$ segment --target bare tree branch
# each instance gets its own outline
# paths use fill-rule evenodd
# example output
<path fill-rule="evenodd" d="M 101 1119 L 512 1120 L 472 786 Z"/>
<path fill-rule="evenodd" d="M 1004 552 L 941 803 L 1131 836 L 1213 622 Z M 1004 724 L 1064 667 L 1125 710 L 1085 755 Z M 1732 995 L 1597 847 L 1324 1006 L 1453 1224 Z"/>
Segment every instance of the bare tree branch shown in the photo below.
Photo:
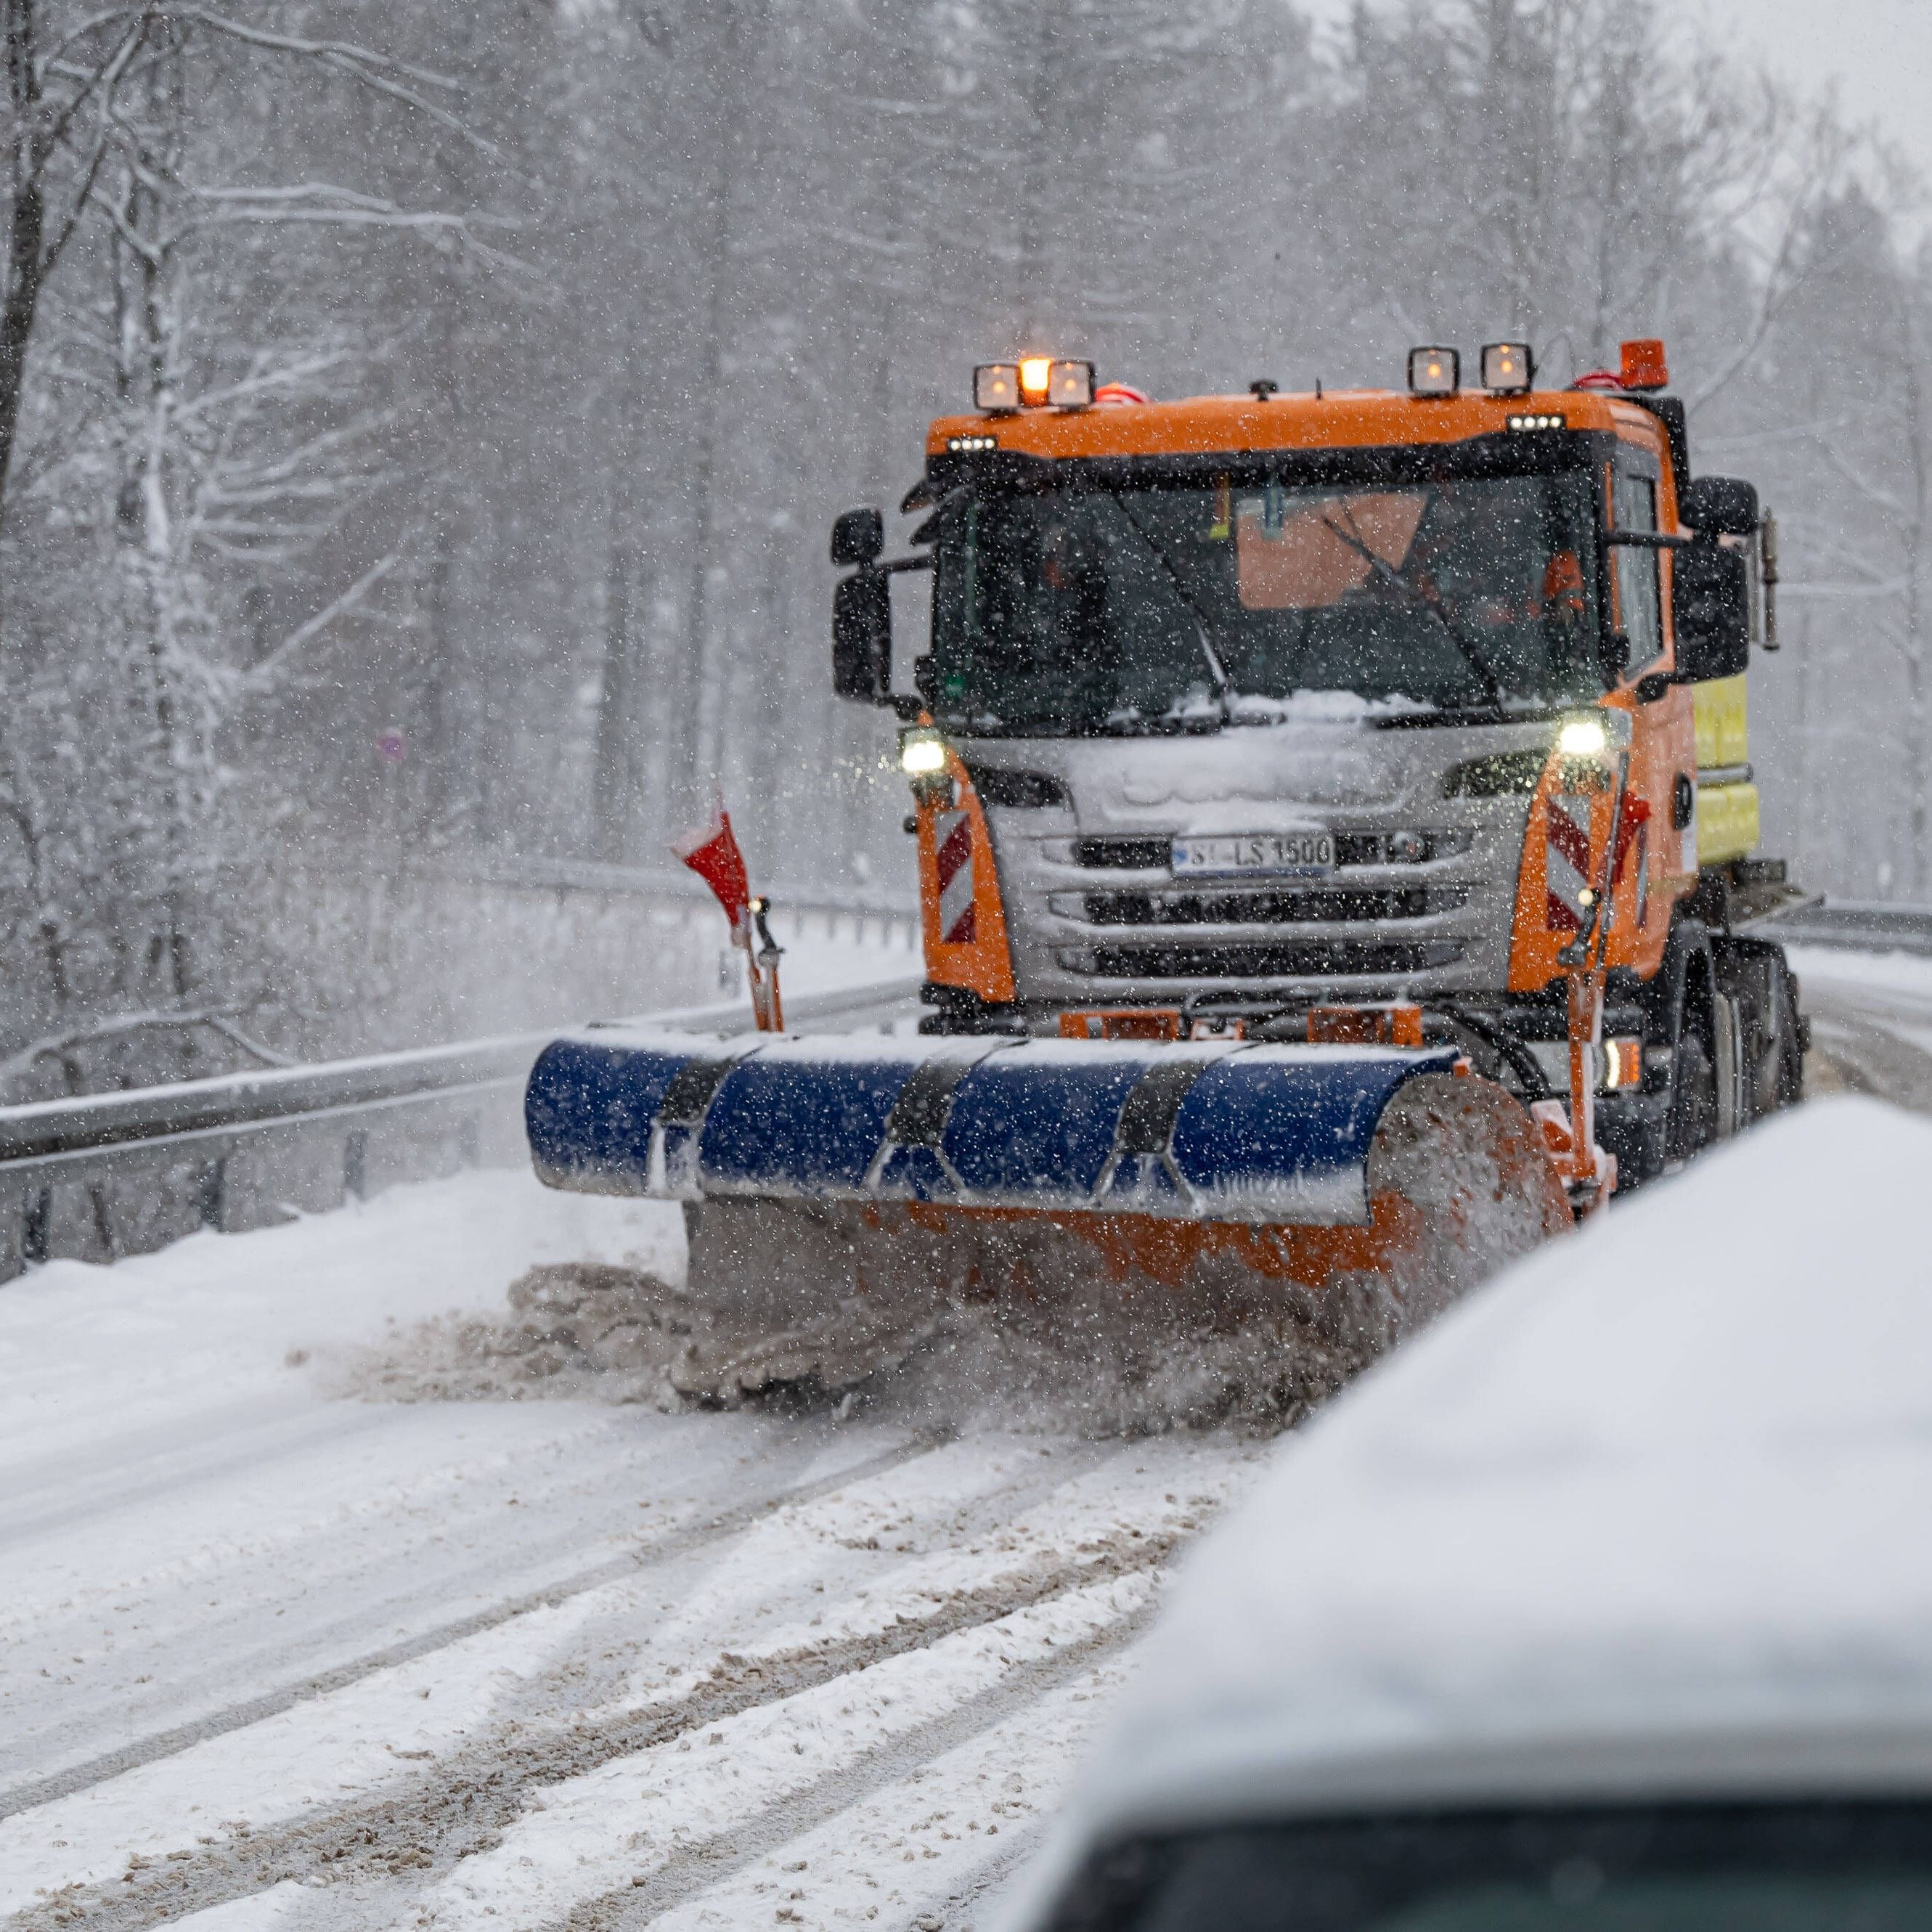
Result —
<path fill-rule="evenodd" d="M 224 1005 L 189 1010 L 158 1009 L 114 1016 L 80 1024 L 40 1038 L 0 1060 L 0 1088 L 10 1088 L 47 1059 L 65 1060 L 82 1048 L 156 1030 L 212 1030 L 268 1065 L 284 1066 L 298 1064 L 253 1040 L 232 1025 L 232 1018 L 256 1010 L 259 1003 Z"/>
<path fill-rule="evenodd" d="M 404 552 L 398 549 L 379 561 L 332 602 L 287 636 L 246 674 L 241 683 L 250 693 L 258 694 L 272 688 L 287 663 L 336 621 L 357 607 L 374 587 L 392 574 L 404 561 Z"/>
<path fill-rule="evenodd" d="M 482 152 L 500 159 L 500 151 L 456 116 L 426 98 L 419 90 L 424 86 L 449 89 L 455 84 L 442 76 L 409 66 L 352 44 L 304 39 L 250 27 L 204 8 L 170 8 L 170 17 L 191 20 L 242 43 L 266 50 L 313 58 L 348 76 L 362 85 L 400 101 L 419 111 Z M 416 86 L 406 86 L 397 75 L 418 82 Z"/>

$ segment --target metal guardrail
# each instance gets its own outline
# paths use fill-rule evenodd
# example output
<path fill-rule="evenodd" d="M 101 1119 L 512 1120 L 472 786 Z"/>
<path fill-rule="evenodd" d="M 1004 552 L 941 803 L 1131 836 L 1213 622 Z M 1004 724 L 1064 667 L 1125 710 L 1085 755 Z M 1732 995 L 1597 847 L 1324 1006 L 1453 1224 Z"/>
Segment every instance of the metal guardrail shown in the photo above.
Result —
<path fill-rule="evenodd" d="M 1792 942 L 1853 950 L 1904 952 L 1932 956 L 1932 908 L 1880 903 L 1828 900 L 1765 920 L 1757 930 L 1764 935 Z"/>
<path fill-rule="evenodd" d="M 422 854 L 370 850 L 348 854 L 339 849 L 303 856 L 301 862 L 313 869 L 357 878 L 399 877 L 499 886 L 518 890 L 591 892 L 600 894 L 657 898 L 712 904 L 710 889 L 691 872 L 681 867 L 644 868 L 590 861 L 538 858 L 467 849 Z M 781 878 L 770 887 L 774 907 L 782 916 L 854 918 L 910 926 L 920 916 L 916 899 L 834 885 L 793 886 Z"/>
<path fill-rule="evenodd" d="M 403 1154 L 433 1150 L 442 1168 L 474 1166 L 494 1150 L 513 1160 L 520 1150 L 520 1093 L 537 1054 L 559 1030 L 112 1094 L 0 1108 L 0 1281 L 52 1252 L 56 1189 L 91 1193 L 97 1240 L 109 1258 L 160 1242 L 115 1243 L 104 1190 L 142 1178 L 187 1176 L 190 1226 L 226 1231 L 242 1219 L 266 1220 L 292 1195 L 316 1210 L 365 1196 L 377 1178 L 410 1178 Z M 789 1000 L 788 1018 L 808 1022 L 910 1000 L 920 981 L 911 978 Z M 641 1015 L 638 1022 L 697 1028 L 746 1027 L 749 1009 L 742 1000 Z M 238 1200 L 232 1163 L 245 1152 L 263 1169 L 249 1202 Z M 188 1231 L 177 1219 L 160 1232 L 163 1240 Z"/>

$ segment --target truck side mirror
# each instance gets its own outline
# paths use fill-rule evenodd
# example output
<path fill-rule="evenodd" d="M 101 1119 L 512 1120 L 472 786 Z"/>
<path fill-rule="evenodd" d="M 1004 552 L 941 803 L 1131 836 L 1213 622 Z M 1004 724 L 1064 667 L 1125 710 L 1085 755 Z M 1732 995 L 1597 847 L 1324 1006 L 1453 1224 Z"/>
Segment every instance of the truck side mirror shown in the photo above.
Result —
<path fill-rule="evenodd" d="M 884 550 L 885 538 L 883 513 L 877 508 L 866 507 L 850 510 L 838 517 L 833 525 L 830 542 L 830 562 L 839 567 L 866 566 L 875 562 Z"/>
<path fill-rule="evenodd" d="M 1674 551 L 1672 602 L 1677 670 L 1682 680 L 1694 682 L 1737 676 L 1748 669 L 1750 628 L 1750 563 L 1745 551 L 1720 544 L 1713 536 L 1684 546 Z"/>
<path fill-rule="evenodd" d="M 857 570 L 838 583 L 835 592 L 832 627 L 833 688 L 838 697 L 874 704 L 890 703 L 892 657 L 891 608 L 889 574 L 866 560 Z"/>
<path fill-rule="evenodd" d="M 1760 522 L 1759 498 L 1754 486 L 1743 479 L 1715 476 L 1700 476 L 1685 484 L 1678 494 L 1678 520 L 1706 538 L 1723 535 L 1750 537 L 1756 532 Z"/>

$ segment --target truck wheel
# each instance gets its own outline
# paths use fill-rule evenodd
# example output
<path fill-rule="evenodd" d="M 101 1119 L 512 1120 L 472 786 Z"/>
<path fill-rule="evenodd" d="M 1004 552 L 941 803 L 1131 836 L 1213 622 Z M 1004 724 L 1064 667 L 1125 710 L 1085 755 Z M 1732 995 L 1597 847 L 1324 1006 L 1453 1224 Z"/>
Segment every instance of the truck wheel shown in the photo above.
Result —
<path fill-rule="evenodd" d="M 1714 1138 L 1726 1139 L 1742 1131 L 1753 1118 L 1751 1066 L 1747 1014 L 1742 1000 L 1721 992 L 1712 994 L 1712 1062 L 1717 1100 Z"/>
<path fill-rule="evenodd" d="M 1792 1031 L 1780 1080 L 1779 1103 L 1783 1107 L 1800 1104 L 1805 1097 L 1806 1059 L 1810 1045 L 1809 1020 L 1797 1009 L 1795 993 L 1792 1013 Z"/>
<path fill-rule="evenodd" d="M 1666 1126 L 1665 1157 L 1667 1167 L 1682 1166 L 1712 1142 L 1718 1130 L 1718 1093 L 1716 1074 L 1703 1034 L 1695 1025 L 1685 1024 L 1674 1056 L 1670 1104 Z"/>
<path fill-rule="evenodd" d="M 1770 1078 L 1765 1082 L 1766 1111 L 1797 1105 L 1803 1099 L 1806 1026 L 1800 1012 L 1800 984 L 1780 953 L 1774 978 L 1775 992 L 1774 1006 L 1776 1051 Z"/>

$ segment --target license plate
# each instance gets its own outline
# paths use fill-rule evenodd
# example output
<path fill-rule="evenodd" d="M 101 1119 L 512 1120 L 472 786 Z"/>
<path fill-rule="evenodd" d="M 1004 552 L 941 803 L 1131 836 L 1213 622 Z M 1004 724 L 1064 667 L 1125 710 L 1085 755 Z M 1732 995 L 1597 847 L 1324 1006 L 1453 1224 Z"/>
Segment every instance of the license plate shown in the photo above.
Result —
<path fill-rule="evenodd" d="M 1175 838 L 1172 843 L 1172 866 L 1176 876 L 1282 875 L 1306 877 L 1326 875 L 1335 866 L 1334 838 L 1328 832 Z"/>

